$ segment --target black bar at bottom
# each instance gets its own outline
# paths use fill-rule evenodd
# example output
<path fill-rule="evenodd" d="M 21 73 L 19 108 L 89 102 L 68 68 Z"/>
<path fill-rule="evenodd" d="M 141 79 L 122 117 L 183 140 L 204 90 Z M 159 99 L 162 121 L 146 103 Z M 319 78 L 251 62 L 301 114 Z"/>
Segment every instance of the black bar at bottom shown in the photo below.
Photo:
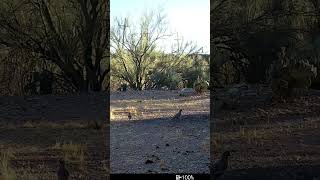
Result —
<path fill-rule="evenodd" d="M 111 174 L 110 177 L 111 180 L 118 180 L 122 179 L 127 180 L 135 179 L 144 180 L 144 179 L 149 180 L 210 180 L 210 174 Z"/>

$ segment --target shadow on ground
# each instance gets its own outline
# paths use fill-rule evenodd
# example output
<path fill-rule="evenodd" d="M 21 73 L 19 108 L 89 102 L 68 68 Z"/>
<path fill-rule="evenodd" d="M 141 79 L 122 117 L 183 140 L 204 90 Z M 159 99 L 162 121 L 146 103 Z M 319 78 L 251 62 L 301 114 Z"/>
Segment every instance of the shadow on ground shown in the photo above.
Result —
<path fill-rule="evenodd" d="M 11 164 L 10 169 L 17 175 L 17 179 L 40 179 L 55 179 L 59 159 L 65 159 L 67 168 L 69 170 L 71 179 L 103 179 L 109 179 L 108 173 L 109 173 L 108 161 L 109 157 L 109 122 L 107 120 L 109 97 L 107 94 L 99 93 L 95 94 L 62 96 L 52 95 L 41 96 L 11 97 L 0 97 L 0 162 L 6 163 L 5 160 Z M 10 158 L 3 159 L 2 152 L 8 152 Z M 97 125 L 93 123 L 95 121 Z"/>

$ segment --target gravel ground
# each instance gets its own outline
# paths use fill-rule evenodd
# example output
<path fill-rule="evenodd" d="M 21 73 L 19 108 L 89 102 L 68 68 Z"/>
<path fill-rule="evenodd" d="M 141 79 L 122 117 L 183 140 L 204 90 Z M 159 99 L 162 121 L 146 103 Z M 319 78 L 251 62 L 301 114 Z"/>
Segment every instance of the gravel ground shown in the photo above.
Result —
<path fill-rule="evenodd" d="M 109 145 L 107 135 L 109 135 L 106 109 L 108 104 L 109 98 L 106 94 L 100 93 L 85 95 L 60 96 L 52 95 L 43 96 L 13 97 L 0 97 L 0 154 L 8 151 L 13 155 L 9 158 L 11 170 L 17 175 L 17 179 L 56 179 L 56 173 L 58 166 L 58 160 L 62 158 L 66 159 L 66 166 L 70 173 L 70 178 L 82 180 L 87 179 L 109 179 L 108 173 Z M 88 124 L 94 120 L 101 124 L 101 129 L 95 129 Z M 61 144 L 65 145 L 69 143 L 69 148 L 63 149 Z M 0 162 L 4 161 L 2 156 L 1 155 Z M 83 154 L 79 153 L 82 148 Z M 1 171 L 0 173 L 0 180 L 2 178 Z M 72 158 L 65 158 L 68 156 Z"/>
<path fill-rule="evenodd" d="M 209 173 L 208 163 L 209 163 L 210 152 L 209 145 L 210 141 L 209 132 L 209 98 L 208 94 L 201 97 L 179 97 L 176 91 L 164 91 L 163 95 L 161 91 L 150 91 L 145 94 L 135 94 L 131 92 L 127 95 L 118 93 L 111 95 L 111 106 L 116 106 L 120 103 L 119 99 L 126 101 L 134 99 L 142 99 L 147 100 L 146 96 L 154 100 L 141 102 L 149 106 L 153 106 L 152 104 L 164 102 L 168 103 L 169 100 L 172 104 L 180 105 L 184 110 L 181 119 L 175 120 L 170 119 L 172 113 L 176 112 L 176 109 L 164 109 L 159 105 L 158 111 L 152 111 L 146 107 L 144 114 L 146 118 L 141 118 L 129 121 L 124 117 L 115 121 L 111 121 L 111 135 L 110 140 L 111 152 L 111 173 Z M 164 111 L 168 114 L 162 118 L 158 116 Z M 201 99 L 202 104 L 201 106 L 193 99 Z M 127 105 L 139 106 L 129 101 L 123 108 Z M 183 103 L 190 103 L 195 105 L 185 106 L 181 105 Z M 151 113 L 155 118 L 149 118 Z"/>
<path fill-rule="evenodd" d="M 271 179 L 292 180 L 313 180 L 320 179 L 320 133 L 319 129 L 320 125 L 320 92 L 313 90 L 303 96 L 288 99 L 286 102 L 271 103 L 266 97 L 271 97 L 271 90 L 266 87 L 260 96 L 247 93 L 240 100 L 239 104 L 235 104 L 232 108 L 226 107 L 216 112 L 213 123 L 215 123 L 211 138 L 214 145 L 212 149 L 212 158 L 220 157 L 221 153 L 226 150 L 233 150 L 229 160 L 229 168 L 225 173 L 225 177 L 219 179 L 224 180 L 252 180 L 256 179 L 267 180 Z"/>

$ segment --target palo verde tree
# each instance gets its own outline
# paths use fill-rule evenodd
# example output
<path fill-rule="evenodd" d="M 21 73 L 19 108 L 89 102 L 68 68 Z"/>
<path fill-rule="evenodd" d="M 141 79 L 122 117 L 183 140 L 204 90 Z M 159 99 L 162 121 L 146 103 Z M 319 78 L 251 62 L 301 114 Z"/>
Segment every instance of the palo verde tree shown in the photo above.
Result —
<path fill-rule="evenodd" d="M 109 2 L 97 0 L 66 0 L 62 1 L 40 0 L 4 0 L 0 2 L 0 44 L 10 49 L 19 49 L 34 56 L 37 60 L 55 65 L 58 69 L 58 73 L 68 82 L 68 86 L 72 86 L 77 91 L 82 91 L 86 92 L 89 88 L 96 92 L 102 90 L 102 85 L 109 71 L 108 56 L 109 58 Z"/>
<path fill-rule="evenodd" d="M 176 43 L 172 44 L 171 51 L 169 53 L 160 48 L 160 43 L 173 37 L 173 33 L 168 32 L 168 23 L 166 20 L 165 16 L 162 12 L 150 11 L 141 16 L 138 22 L 133 22 L 128 17 L 124 18 L 116 17 L 112 26 L 110 38 L 111 40 L 111 58 L 113 62 L 112 67 L 113 72 L 112 75 L 128 83 L 130 87 L 136 90 L 142 90 L 150 80 L 148 77 L 151 73 L 155 73 L 154 68 L 158 73 L 171 67 L 178 66 L 185 60 L 187 59 L 188 55 L 195 54 L 201 50 L 192 42 L 186 42 L 180 37 L 176 38 Z"/>
<path fill-rule="evenodd" d="M 123 80 L 127 81 L 131 87 L 137 90 L 142 90 L 144 83 L 145 79 L 144 79 L 147 72 L 147 68 L 152 64 L 155 59 L 150 56 L 153 54 L 156 48 L 158 41 L 170 35 L 167 32 L 167 26 L 165 18 L 162 14 L 155 14 L 154 12 L 150 12 L 141 17 L 140 21 L 138 26 L 134 26 L 133 22 L 130 22 L 129 18 L 120 19 L 116 19 L 112 27 L 111 32 L 111 53 L 115 60 L 119 62 L 124 70 L 124 74 L 121 75 Z"/>

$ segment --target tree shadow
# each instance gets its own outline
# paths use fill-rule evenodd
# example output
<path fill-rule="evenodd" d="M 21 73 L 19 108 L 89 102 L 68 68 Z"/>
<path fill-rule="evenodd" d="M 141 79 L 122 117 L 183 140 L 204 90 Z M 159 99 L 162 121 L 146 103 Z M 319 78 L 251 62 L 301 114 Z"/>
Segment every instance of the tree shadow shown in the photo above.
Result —
<path fill-rule="evenodd" d="M 12 122 L 37 121 L 42 122 L 40 121 L 67 122 L 75 122 L 93 120 L 105 121 L 110 122 L 107 119 L 109 101 L 109 95 L 102 93 L 94 93 L 96 94 L 72 95 L 54 95 L 32 96 L 25 96 L 27 97 L 18 96 L 8 97 L 0 96 L 0 120 L 9 120 Z"/>
<path fill-rule="evenodd" d="M 259 106 L 247 107 L 247 109 L 242 111 L 238 109 L 233 110 L 224 110 L 215 115 L 211 119 L 211 124 L 215 127 L 220 127 L 215 129 L 219 132 L 224 132 L 229 131 L 233 129 L 237 131 L 239 126 L 262 126 L 266 125 L 271 126 L 278 126 L 279 123 L 285 123 L 296 124 L 303 123 L 310 120 L 307 119 L 313 119 L 318 117 L 319 111 L 319 104 L 310 103 L 307 107 L 296 107 L 299 106 L 295 103 L 294 105 L 288 104 L 287 109 L 283 107 L 287 104 L 280 105 L 280 110 L 281 109 L 289 110 L 289 112 L 283 113 L 276 113 L 273 111 L 279 109 L 279 106 L 270 106 L 270 103 L 266 106 L 260 105 Z M 236 117 L 239 114 L 243 114 L 242 118 Z M 261 108 L 262 113 L 254 113 L 260 110 L 258 109 Z M 307 109 L 311 109 L 312 112 L 304 110 Z M 229 127 L 227 128 L 220 128 L 222 127 Z M 222 120 L 217 120 L 218 119 L 224 119 Z"/>
<path fill-rule="evenodd" d="M 119 124 L 126 125 L 133 124 L 133 123 L 138 125 L 139 124 L 159 124 L 159 125 L 164 123 L 167 124 L 179 124 L 183 125 L 183 123 L 188 122 L 208 122 L 209 124 L 209 114 L 203 113 L 198 113 L 196 114 L 187 115 L 183 115 L 179 118 L 181 119 L 176 119 L 172 120 L 171 117 L 152 118 L 148 118 L 135 120 L 122 120 L 112 121 L 109 123 L 114 124 Z"/>
<path fill-rule="evenodd" d="M 183 96 L 178 95 L 180 94 L 178 90 L 167 91 L 155 90 L 146 90 L 144 91 L 131 91 L 121 92 L 119 91 L 111 92 L 110 97 L 111 101 L 115 101 L 128 100 L 132 101 L 147 100 L 169 100 L 171 99 L 182 100 L 186 99 L 187 101 L 191 96 L 193 100 L 197 100 L 206 99 L 208 98 L 209 92 L 207 92 L 201 95 Z"/>

